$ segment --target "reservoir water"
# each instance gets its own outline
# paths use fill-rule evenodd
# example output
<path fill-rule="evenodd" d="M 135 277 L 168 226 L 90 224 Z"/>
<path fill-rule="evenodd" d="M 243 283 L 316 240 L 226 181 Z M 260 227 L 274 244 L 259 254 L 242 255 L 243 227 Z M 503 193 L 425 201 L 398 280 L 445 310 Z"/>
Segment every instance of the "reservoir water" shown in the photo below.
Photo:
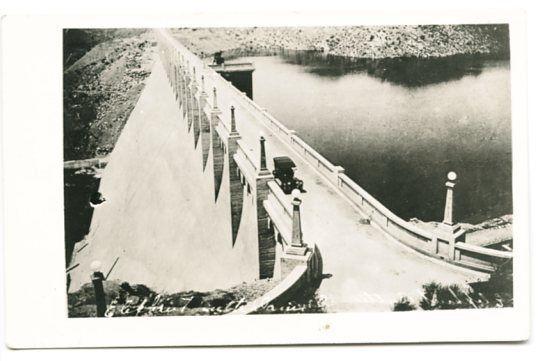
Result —
<path fill-rule="evenodd" d="M 396 214 L 405 219 L 415 217 L 428 221 L 440 221 L 443 217 L 446 175 L 450 170 L 458 173 L 458 183 L 455 190 L 455 217 L 457 221 L 475 223 L 512 212 L 511 98 L 510 93 L 510 66 L 508 60 L 495 60 L 480 56 L 458 56 L 435 60 L 403 59 L 370 60 L 328 56 L 310 51 L 284 51 L 272 56 L 258 56 L 234 59 L 254 62 L 253 85 L 254 100 L 288 127 L 296 130 L 301 137 L 333 163 L 344 167 L 349 176 Z"/>

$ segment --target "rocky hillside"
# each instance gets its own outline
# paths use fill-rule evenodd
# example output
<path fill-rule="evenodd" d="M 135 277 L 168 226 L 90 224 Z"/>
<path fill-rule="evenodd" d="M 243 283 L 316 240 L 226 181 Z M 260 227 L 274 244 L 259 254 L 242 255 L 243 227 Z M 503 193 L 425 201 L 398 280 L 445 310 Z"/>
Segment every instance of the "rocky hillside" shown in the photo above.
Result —
<path fill-rule="evenodd" d="M 508 25 L 422 25 L 420 26 L 380 26 L 338 27 L 244 28 L 193 28 L 173 29 L 173 34 L 192 50 L 205 56 L 210 56 L 216 51 L 222 50 L 236 55 L 260 53 L 278 48 L 298 50 L 317 50 L 328 54 L 344 56 L 376 59 L 402 57 L 441 57 L 462 54 L 508 54 L 509 48 Z"/>
<path fill-rule="evenodd" d="M 63 34 L 63 60 L 64 68 L 66 69 L 80 58 L 96 45 L 115 39 L 132 38 L 148 31 L 147 29 L 64 29 Z"/>
<path fill-rule="evenodd" d="M 107 29 L 89 30 L 70 30 L 64 36 L 65 69 L 64 74 L 64 160 L 70 160 L 99 157 L 110 153 L 144 86 L 144 82 L 152 69 L 154 38 L 152 33 L 141 29 L 129 30 L 111 30 Z"/>

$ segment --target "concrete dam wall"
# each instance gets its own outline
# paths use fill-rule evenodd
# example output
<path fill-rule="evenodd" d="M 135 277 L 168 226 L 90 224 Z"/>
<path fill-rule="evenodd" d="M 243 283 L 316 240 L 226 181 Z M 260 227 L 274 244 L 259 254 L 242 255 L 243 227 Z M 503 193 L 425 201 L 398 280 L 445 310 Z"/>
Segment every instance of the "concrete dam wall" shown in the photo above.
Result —
<path fill-rule="evenodd" d="M 109 278 L 146 285 L 158 291 L 174 292 L 191 289 L 201 291 L 232 286 L 242 282 L 257 279 L 259 272 L 257 225 L 252 199 L 243 193 L 241 220 L 236 237 L 233 241 L 231 222 L 231 207 L 229 195 L 229 171 L 227 154 L 217 153 L 217 157 L 225 157 L 222 166 L 217 168 L 219 184 L 214 183 L 213 147 L 205 146 L 210 143 L 210 132 L 196 132 L 182 114 L 161 63 L 157 61 L 145 88 L 118 141 L 102 177 L 100 191 L 107 200 L 94 210 L 89 235 L 75 249 L 88 245 L 75 255 L 75 262 L 81 265 L 71 273 L 71 290 L 77 289 L 84 283 L 89 282 L 89 264 L 98 259 L 106 271 L 119 258 Z M 217 199 L 215 189 L 219 187 Z"/>

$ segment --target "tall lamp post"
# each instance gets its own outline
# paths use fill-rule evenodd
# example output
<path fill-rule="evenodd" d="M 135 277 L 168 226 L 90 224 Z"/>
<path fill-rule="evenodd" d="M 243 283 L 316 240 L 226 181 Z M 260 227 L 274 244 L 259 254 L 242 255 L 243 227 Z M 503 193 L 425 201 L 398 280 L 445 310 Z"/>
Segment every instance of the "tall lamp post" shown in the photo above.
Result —
<path fill-rule="evenodd" d="M 452 171 L 447 174 L 447 182 L 445 183 L 446 189 L 446 198 L 444 214 L 444 218 L 442 224 L 442 228 L 444 231 L 446 239 L 448 243 L 448 258 L 451 260 L 459 260 L 461 257 L 461 252 L 455 248 L 456 242 L 463 242 L 465 239 L 465 231 L 455 222 L 453 214 L 454 192 L 454 188 L 456 184 L 457 176 L 458 175 Z"/>
<path fill-rule="evenodd" d="M 457 178 L 457 174 L 452 171 L 447 174 L 448 181 L 445 183 L 446 189 L 446 199 L 444 217 L 443 223 L 451 226 L 454 224 L 453 219 L 453 190 L 455 186 L 455 182 Z"/>

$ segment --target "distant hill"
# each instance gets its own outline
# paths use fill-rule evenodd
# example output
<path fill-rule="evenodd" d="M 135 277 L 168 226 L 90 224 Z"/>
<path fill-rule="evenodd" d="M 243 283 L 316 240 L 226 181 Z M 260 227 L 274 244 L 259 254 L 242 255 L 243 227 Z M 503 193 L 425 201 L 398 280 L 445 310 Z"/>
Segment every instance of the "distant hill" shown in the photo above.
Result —
<path fill-rule="evenodd" d="M 95 46 L 101 43 L 114 39 L 120 39 L 139 35 L 147 31 L 147 29 L 64 29 L 63 34 L 63 58 L 64 70 L 74 63 Z"/>
<path fill-rule="evenodd" d="M 341 27 L 282 27 L 218 28 L 188 28 L 172 29 L 173 34 L 184 44 L 199 55 L 210 56 L 216 51 L 223 50 L 230 56 L 252 55 L 275 49 L 302 50 L 315 50 L 334 55 L 372 59 L 406 57 L 441 57 L 462 54 L 496 54 L 508 57 L 509 47 L 508 24 L 491 24 L 489 25 L 427 25 L 405 26 L 363 26 Z"/>

